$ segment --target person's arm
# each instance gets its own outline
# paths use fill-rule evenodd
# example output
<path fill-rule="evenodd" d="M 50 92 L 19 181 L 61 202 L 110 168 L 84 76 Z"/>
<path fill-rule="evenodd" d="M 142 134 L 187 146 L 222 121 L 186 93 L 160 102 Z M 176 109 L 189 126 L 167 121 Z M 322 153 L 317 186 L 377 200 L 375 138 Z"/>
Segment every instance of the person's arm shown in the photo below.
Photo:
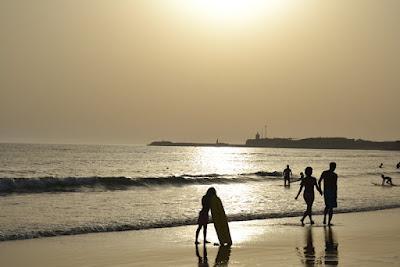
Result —
<path fill-rule="evenodd" d="M 315 179 L 315 185 L 317 189 L 321 196 L 322 196 L 322 191 L 319 185 L 316 181 Z"/>
<path fill-rule="evenodd" d="M 301 184 L 300 188 L 296 197 L 294 198 L 297 200 L 299 195 L 300 195 L 301 192 L 303 188 L 303 184 Z"/>
<path fill-rule="evenodd" d="M 324 172 L 323 172 L 320 177 L 319 181 L 318 182 L 318 186 L 320 189 L 321 191 L 321 183 L 324 178 Z"/>

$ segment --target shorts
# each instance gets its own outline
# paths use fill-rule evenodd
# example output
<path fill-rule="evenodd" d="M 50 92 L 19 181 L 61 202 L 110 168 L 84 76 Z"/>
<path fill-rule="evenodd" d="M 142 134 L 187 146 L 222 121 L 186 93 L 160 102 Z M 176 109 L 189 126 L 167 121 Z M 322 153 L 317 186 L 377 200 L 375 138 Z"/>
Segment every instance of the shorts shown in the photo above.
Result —
<path fill-rule="evenodd" d="M 209 219 L 208 212 L 202 211 L 200 211 L 199 213 L 198 222 L 197 220 L 198 225 L 207 225 L 209 221 Z"/>
<path fill-rule="evenodd" d="M 324 195 L 325 204 L 326 208 L 336 208 L 337 206 L 337 195 L 336 191 L 325 190 Z"/>

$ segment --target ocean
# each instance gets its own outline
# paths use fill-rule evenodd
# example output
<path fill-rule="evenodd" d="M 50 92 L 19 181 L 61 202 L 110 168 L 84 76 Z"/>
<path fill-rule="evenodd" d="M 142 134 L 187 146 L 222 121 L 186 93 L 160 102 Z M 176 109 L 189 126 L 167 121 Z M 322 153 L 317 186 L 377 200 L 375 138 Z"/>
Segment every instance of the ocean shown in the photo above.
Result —
<path fill-rule="evenodd" d="M 309 165 L 314 169 L 313 176 L 318 179 L 322 171 L 328 169 L 329 161 L 337 162 L 338 186 L 338 212 L 352 212 L 400 207 L 400 186 L 375 186 L 381 183 L 381 174 L 393 177 L 393 184 L 400 184 L 400 170 L 394 166 L 400 161 L 400 151 L 334 150 L 262 148 L 209 147 L 152 147 L 140 145 L 54 145 L 32 144 L 0 144 L 0 241 L 97 232 L 135 230 L 195 224 L 201 205 L 201 198 L 210 186 L 215 187 L 230 221 L 296 216 L 300 216 L 305 209 L 305 204 L 302 198 L 294 200 L 299 188 L 299 182 L 295 182 L 289 187 L 283 187 L 282 171 L 288 163 L 295 177 Z M 314 212 L 319 215 L 323 210 L 323 198 L 316 193 Z M 380 163 L 384 163 L 383 168 L 379 168 Z"/>

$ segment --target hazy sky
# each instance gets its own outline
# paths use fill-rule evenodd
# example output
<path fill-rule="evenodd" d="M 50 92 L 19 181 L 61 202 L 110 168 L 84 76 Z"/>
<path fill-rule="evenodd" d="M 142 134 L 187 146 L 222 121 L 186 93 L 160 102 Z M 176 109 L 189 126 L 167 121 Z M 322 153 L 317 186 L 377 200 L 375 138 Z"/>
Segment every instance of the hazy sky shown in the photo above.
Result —
<path fill-rule="evenodd" d="M 400 140 L 400 0 L 320 1 L 270 0 L 263 1 L 241 0 L 46 0 L 0 0 L 0 142 L 20 142 L 146 143 L 155 140 L 192 141 L 221 141 L 241 143 L 268 124 L 268 136 L 291 137 L 339 136 L 379 140 Z"/>

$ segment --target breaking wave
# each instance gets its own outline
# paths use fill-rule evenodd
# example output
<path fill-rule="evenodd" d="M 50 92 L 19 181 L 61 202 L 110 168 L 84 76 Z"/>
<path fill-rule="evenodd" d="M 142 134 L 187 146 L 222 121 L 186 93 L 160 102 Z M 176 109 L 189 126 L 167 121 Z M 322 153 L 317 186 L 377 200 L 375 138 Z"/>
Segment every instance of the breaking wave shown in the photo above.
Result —
<path fill-rule="evenodd" d="M 282 174 L 278 172 L 267 172 L 261 171 L 259 172 L 236 175 L 208 174 L 186 174 L 178 176 L 152 177 L 137 178 L 123 177 L 66 177 L 62 178 L 56 177 L 26 178 L 0 178 L 0 194 L 19 193 L 31 193 L 54 192 L 75 192 L 95 190 L 101 191 L 112 190 L 126 190 L 133 187 L 168 186 L 203 185 L 212 184 L 244 183 L 254 181 L 262 181 L 269 178 L 279 177 Z"/>

